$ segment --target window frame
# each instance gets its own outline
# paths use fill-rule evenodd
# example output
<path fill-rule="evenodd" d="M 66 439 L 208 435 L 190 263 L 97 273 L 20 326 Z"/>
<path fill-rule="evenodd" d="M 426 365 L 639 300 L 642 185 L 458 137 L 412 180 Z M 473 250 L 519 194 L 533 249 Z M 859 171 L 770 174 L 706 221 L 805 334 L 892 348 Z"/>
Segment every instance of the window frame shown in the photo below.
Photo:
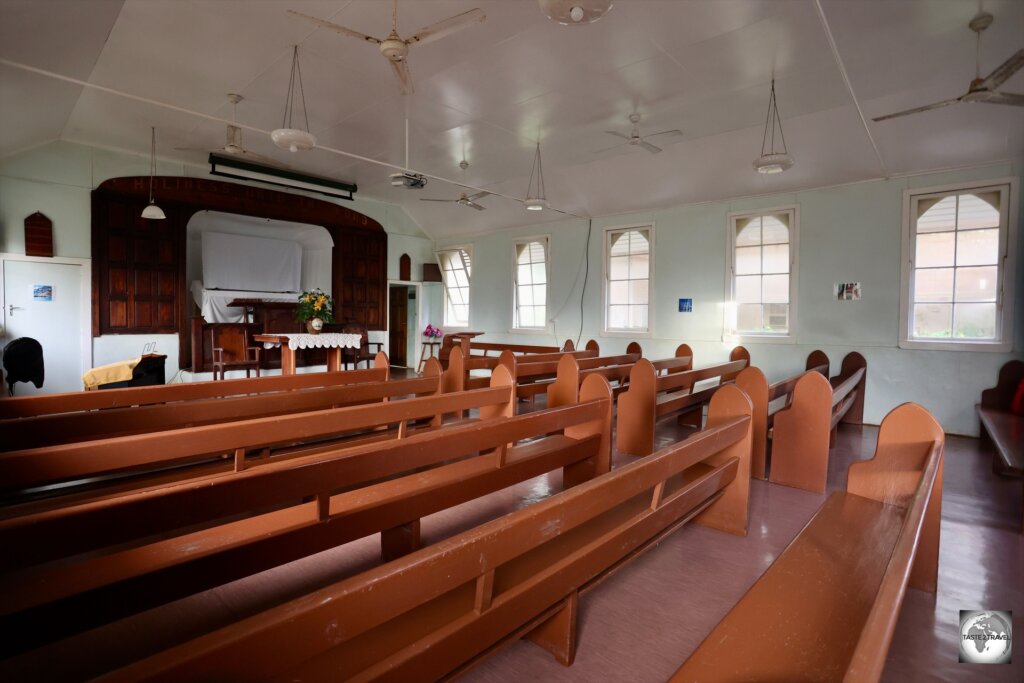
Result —
<path fill-rule="evenodd" d="M 901 240 L 900 326 L 898 347 L 909 349 L 955 351 L 1008 352 L 1013 349 L 1014 325 L 1014 300 L 1016 285 L 1016 257 L 1017 253 L 1019 181 L 1016 177 L 997 178 L 924 187 L 907 188 L 903 192 Z M 951 195 L 980 190 L 1001 191 L 1000 245 L 1002 249 L 1001 259 L 998 265 L 999 293 L 997 297 L 997 338 L 993 341 L 944 339 L 935 341 L 912 337 L 912 312 L 911 291 L 914 268 L 914 256 L 913 239 L 916 235 L 916 220 L 912 216 L 912 209 L 919 198 L 931 195 Z"/>
<path fill-rule="evenodd" d="M 798 319 L 800 204 L 790 204 L 747 211 L 728 212 L 726 222 L 727 238 L 726 261 L 726 291 L 729 295 L 723 311 L 723 342 L 797 344 Z M 731 324 L 731 319 L 735 320 L 735 274 L 736 224 L 739 219 L 756 217 L 786 212 L 791 214 L 790 236 L 789 307 L 789 321 L 787 334 L 738 332 Z"/>
<path fill-rule="evenodd" d="M 656 230 L 654 221 L 642 223 L 610 226 L 603 229 L 603 252 L 602 321 L 602 336 L 638 338 L 652 338 L 654 334 L 655 316 L 655 250 Z M 625 232 L 637 229 L 646 229 L 650 232 L 648 240 L 650 246 L 648 279 L 648 316 L 646 329 L 614 328 L 608 328 L 608 318 L 610 279 L 610 241 L 612 233 Z"/>
<path fill-rule="evenodd" d="M 470 256 L 470 268 L 472 270 L 473 244 L 459 244 L 444 247 L 435 251 L 435 258 L 441 271 L 442 281 L 442 319 L 446 333 L 451 330 L 461 331 L 471 329 L 473 316 L 472 305 L 472 283 L 473 279 L 471 270 L 468 274 L 469 284 L 467 288 L 468 295 L 467 306 L 467 320 L 465 325 L 458 325 L 448 322 L 447 317 L 449 307 L 448 300 L 448 285 L 445 275 L 444 264 L 442 260 L 442 253 L 464 250 Z"/>
<path fill-rule="evenodd" d="M 515 239 L 512 246 L 512 324 L 509 331 L 519 333 L 547 333 L 552 331 L 552 324 L 550 320 L 550 306 L 552 285 L 551 280 L 551 235 L 534 235 Z M 518 247 L 539 241 L 543 243 L 545 256 L 545 271 L 546 275 L 545 294 L 545 322 L 543 326 L 519 326 L 518 277 L 518 257 L 517 253 Z"/>

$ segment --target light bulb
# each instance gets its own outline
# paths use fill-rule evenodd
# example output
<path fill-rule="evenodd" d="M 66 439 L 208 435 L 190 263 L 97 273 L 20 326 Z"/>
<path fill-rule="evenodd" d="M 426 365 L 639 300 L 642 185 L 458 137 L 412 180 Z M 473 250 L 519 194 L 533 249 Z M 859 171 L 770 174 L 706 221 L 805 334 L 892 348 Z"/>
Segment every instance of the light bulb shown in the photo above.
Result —
<path fill-rule="evenodd" d="M 573 6 L 570 10 L 570 17 L 574 22 L 578 22 L 582 20 L 584 16 L 584 12 L 583 8 L 577 5 L 578 6 Z"/>

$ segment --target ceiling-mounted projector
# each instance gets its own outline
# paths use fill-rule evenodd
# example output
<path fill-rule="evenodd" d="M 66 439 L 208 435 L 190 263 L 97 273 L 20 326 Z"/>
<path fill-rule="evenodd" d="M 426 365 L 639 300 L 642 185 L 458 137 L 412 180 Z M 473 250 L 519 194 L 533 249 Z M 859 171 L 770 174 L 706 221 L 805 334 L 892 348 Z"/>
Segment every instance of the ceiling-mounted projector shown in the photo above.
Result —
<path fill-rule="evenodd" d="M 427 183 L 427 178 L 420 174 L 408 172 L 391 174 L 389 177 L 391 185 L 397 187 L 404 187 L 408 189 L 422 189 Z"/>

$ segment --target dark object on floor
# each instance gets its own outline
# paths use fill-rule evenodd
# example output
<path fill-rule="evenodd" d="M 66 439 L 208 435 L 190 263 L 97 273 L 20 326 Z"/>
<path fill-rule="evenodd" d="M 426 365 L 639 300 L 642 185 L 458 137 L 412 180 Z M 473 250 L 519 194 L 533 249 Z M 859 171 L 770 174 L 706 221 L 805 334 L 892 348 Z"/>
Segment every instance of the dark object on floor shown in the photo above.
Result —
<path fill-rule="evenodd" d="M 36 340 L 28 337 L 22 337 L 12 341 L 4 347 L 3 362 L 9 395 L 13 397 L 15 393 L 14 386 L 16 382 L 32 382 L 36 388 L 41 388 L 44 381 L 44 366 L 42 345 Z"/>
<path fill-rule="evenodd" d="M 126 387 L 134 387 L 160 385 L 165 384 L 165 365 L 166 355 L 151 354 L 143 356 L 138 364 L 134 367 L 132 379 L 99 385 L 97 389 L 102 390 Z"/>

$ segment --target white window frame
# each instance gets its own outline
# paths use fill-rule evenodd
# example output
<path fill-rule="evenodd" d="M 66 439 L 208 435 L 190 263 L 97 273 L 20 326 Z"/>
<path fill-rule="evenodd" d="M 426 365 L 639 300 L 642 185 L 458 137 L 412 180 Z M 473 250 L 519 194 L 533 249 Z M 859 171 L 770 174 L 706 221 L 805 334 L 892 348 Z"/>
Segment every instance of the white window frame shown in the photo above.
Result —
<path fill-rule="evenodd" d="M 749 211 L 737 212 L 728 212 L 727 218 L 726 290 L 728 297 L 723 324 L 723 341 L 745 343 L 764 343 L 793 344 L 797 343 L 799 264 L 799 245 L 800 207 L 798 203 Z M 791 213 L 790 238 L 789 324 L 787 334 L 766 333 L 752 334 L 748 332 L 739 332 L 732 328 L 732 323 L 735 319 L 735 277 L 734 270 L 735 260 L 736 222 L 740 219 L 782 213 Z"/>
<path fill-rule="evenodd" d="M 472 296 L 472 285 L 473 279 L 471 270 L 468 274 L 469 280 L 469 297 L 467 305 L 468 311 L 468 322 L 464 325 L 458 325 L 448 322 L 447 315 L 449 307 L 448 302 L 448 285 L 444 273 L 444 266 L 441 255 L 446 252 L 465 250 L 469 255 L 472 270 L 473 252 L 473 244 L 461 244 L 447 246 L 438 250 L 434 255 L 441 271 L 442 279 L 442 318 L 445 332 L 453 331 L 469 330 L 472 326 L 473 315 Z"/>
<path fill-rule="evenodd" d="M 604 228 L 603 241 L 603 276 L 602 299 L 602 336 L 636 338 L 652 338 L 654 333 L 655 314 L 655 247 L 656 241 L 655 221 L 635 224 L 611 226 Z M 646 329 L 624 329 L 608 327 L 608 300 L 610 284 L 609 276 L 610 238 L 612 233 L 625 232 L 634 229 L 647 229 L 649 233 L 650 256 L 649 261 L 648 286 L 648 324 Z"/>
<path fill-rule="evenodd" d="M 547 333 L 552 331 L 552 325 L 550 321 L 551 283 L 551 244 L 550 235 L 535 235 L 514 240 L 512 251 L 512 319 L 511 331 L 527 333 Z M 517 251 L 520 246 L 528 245 L 533 242 L 542 242 L 544 246 L 546 279 L 545 296 L 545 324 L 541 326 L 519 326 L 518 306 L 518 258 Z"/>
<path fill-rule="evenodd" d="M 901 283 L 899 347 L 910 349 L 995 352 L 1009 352 L 1013 349 L 1014 316 L 1014 297 L 1017 284 L 1016 267 L 1019 187 L 1017 177 L 998 178 L 937 186 L 905 189 L 903 193 L 901 259 Z M 913 200 L 923 195 L 960 193 L 981 190 L 998 190 L 1006 188 L 1001 200 L 1001 237 L 1002 257 L 999 267 L 999 292 L 997 303 L 997 339 L 992 341 L 976 340 L 925 340 L 912 337 L 912 314 L 911 293 L 914 249 L 912 237 L 916 235 L 916 220 L 912 215 Z"/>

